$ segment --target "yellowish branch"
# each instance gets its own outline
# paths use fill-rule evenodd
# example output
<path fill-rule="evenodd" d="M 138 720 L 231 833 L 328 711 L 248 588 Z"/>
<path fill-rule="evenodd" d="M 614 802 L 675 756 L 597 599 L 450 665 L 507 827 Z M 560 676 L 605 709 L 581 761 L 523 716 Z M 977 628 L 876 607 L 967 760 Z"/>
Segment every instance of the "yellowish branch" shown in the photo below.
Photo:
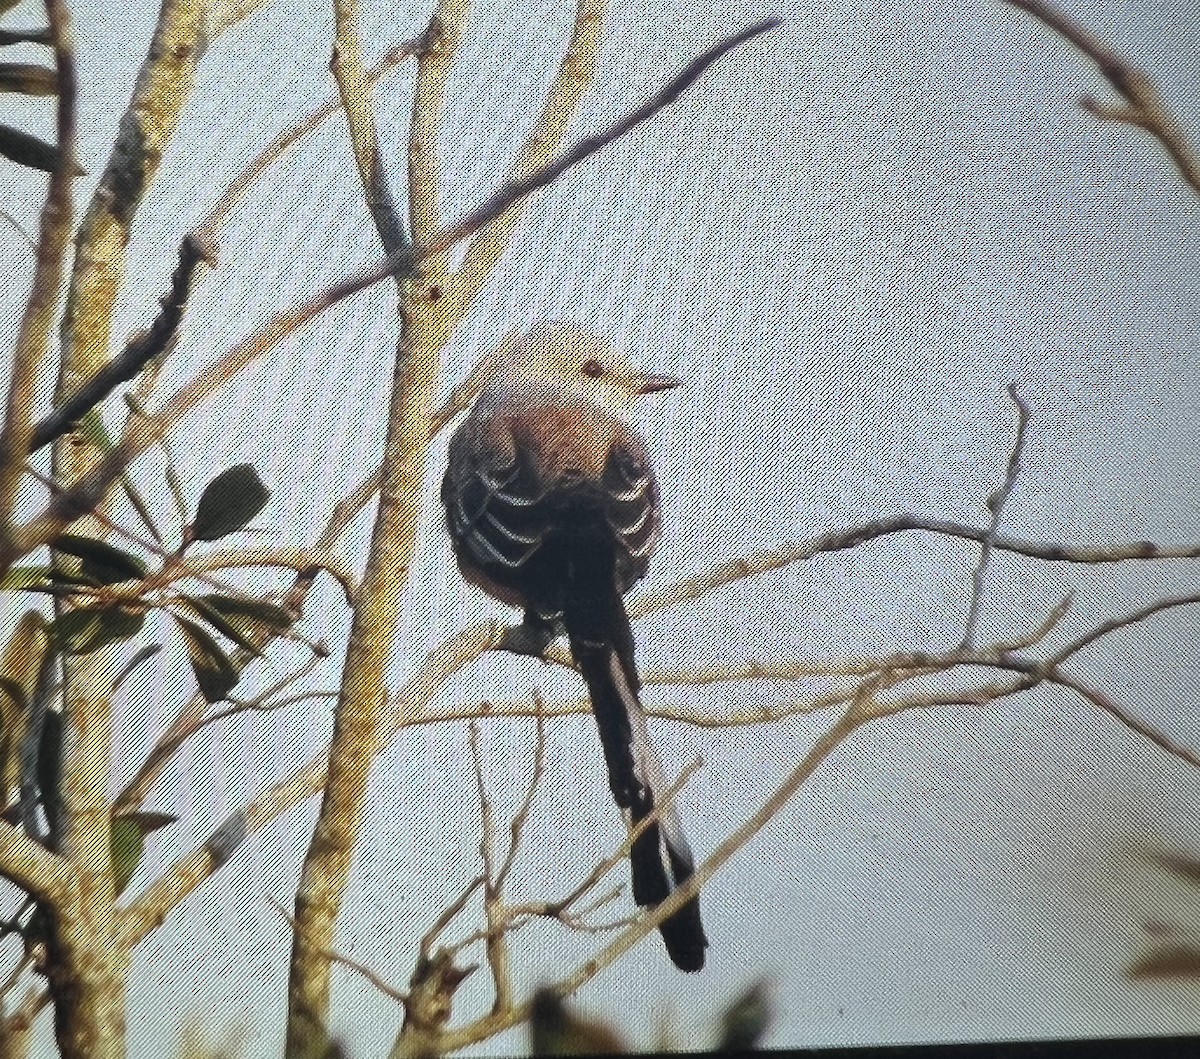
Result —
<path fill-rule="evenodd" d="M 509 173 L 508 182 L 520 180 L 548 162 L 562 142 L 582 97 L 593 80 L 599 57 L 607 0 L 576 0 L 576 13 L 571 37 L 557 75 L 531 134 L 520 151 Z M 475 237 L 450 285 L 455 314 L 462 317 L 474 301 L 510 242 L 524 204 L 517 202 Z"/>

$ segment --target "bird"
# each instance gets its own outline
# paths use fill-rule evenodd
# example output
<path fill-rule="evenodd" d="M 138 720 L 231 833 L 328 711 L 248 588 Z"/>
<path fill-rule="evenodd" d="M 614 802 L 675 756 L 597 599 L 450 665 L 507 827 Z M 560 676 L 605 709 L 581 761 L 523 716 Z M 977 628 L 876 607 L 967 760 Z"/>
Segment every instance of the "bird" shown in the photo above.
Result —
<path fill-rule="evenodd" d="M 537 324 L 501 349 L 472 407 L 451 438 L 441 494 L 454 555 L 463 578 L 501 602 L 524 610 L 524 617 L 502 646 L 538 656 L 562 634 L 587 686 L 613 796 L 631 829 L 659 809 L 658 819 L 631 844 L 632 898 L 642 908 L 658 905 L 694 874 L 694 859 L 675 806 L 664 801 L 668 783 L 647 728 L 625 595 L 646 573 L 663 533 L 659 487 L 644 442 L 626 419 L 640 397 L 680 386 L 677 378 L 640 371 L 599 336 L 569 321 L 551 320 Z M 692 898 L 659 926 L 668 955 L 680 970 L 702 970 L 707 944 L 697 897 Z"/>

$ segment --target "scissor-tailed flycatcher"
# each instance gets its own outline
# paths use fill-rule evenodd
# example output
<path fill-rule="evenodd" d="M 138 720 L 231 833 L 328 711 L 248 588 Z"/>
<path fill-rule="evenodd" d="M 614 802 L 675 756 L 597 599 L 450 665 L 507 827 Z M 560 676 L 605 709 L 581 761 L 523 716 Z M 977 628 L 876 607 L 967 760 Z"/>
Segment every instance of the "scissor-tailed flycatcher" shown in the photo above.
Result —
<path fill-rule="evenodd" d="M 539 652 L 563 631 L 590 693 L 614 797 L 632 827 L 662 805 L 668 784 L 650 740 L 640 700 L 632 632 L 622 597 L 645 573 L 661 534 L 658 487 L 641 438 L 622 418 L 639 396 L 679 385 L 676 379 L 637 372 L 598 338 L 568 323 L 550 322 L 535 327 L 504 357 L 451 441 L 442 495 L 456 558 L 464 577 L 501 601 L 525 609 L 523 632 L 530 648 Z M 656 906 L 694 873 L 693 858 L 673 804 L 667 806 L 631 849 L 632 895 L 641 906 Z M 671 959 L 685 972 L 702 969 L 706 944 L 697 901 L 694 897 L 659 927 Z"/>

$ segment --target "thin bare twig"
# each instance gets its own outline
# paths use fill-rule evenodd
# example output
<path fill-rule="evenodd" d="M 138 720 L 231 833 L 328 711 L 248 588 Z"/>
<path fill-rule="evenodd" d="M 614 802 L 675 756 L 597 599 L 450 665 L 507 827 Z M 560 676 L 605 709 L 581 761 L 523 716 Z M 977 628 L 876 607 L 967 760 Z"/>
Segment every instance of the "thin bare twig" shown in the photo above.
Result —
<path fill-rule="evenodd" d="M 376 129 L 371 93 L 371 84 L 363 68 L 360 41 L 357 29 L 358 15 L 357 0 L 334 0 L 335 36 L 330 67 L 338 87 L 341 104 L 346 113 L 352 148 L 368 207 L 385 253 L 392 254 L 410 243 L 390 190 Z"/>
<path fill-rule="evenodd" d="M 242 170 L 229 185 L 192 233 L 206 243 L 215 243 L 218 232 L 251 185 L 294 145 L 317 128 L 328 118 L 342 108 L 342 96 L 336 92 L 319 107 L 295 124 L 282 132 L 252 160 Z M 405 59 L 415 55 L 419 46 L 419 40 L 413 39 L 393 47 L 365 72 L 364 81 L 369 84 L 376 82 L 388 71 Z"/>
<path fill-rule="evenodd" d="M 695 874 L 660 904 L 641 915 L 615 939 L 573 972 L 549 987 L 560 996 L 569 995 L 625 954 L 698 893 L 725 863 L 760 831 L 829 755 L 862 724 L 864 720 L 850 709 L 840 720 L 826 731 L 769 799 L 722 843 L 698 868 Z M 460 1028 L 440 1034 L 434 1043 L 443 1054 L 469 1047 L 527 1019 L 530 1003 L 526 1001 L 499 1012 L 493 1012 Z"/>
<path fill-rule="evenodd" d="M 444 931 L 458 914 L 462 911 L 468 901 L 475 891 L 485 884 L 485 875 L 481 874 L 476 876 L 442 912 L 422 938 L 420 945 L 420 952 L 423 959 L 431 959 L 433 946 Z"/>
<path fill-rule="evenodd" d="M 1042 0 L 1004 0 L 1009 4 L 1034 16 L 1089 58 L 1126 102 L 1124 107 L 1103 104 L 1089 96 L 1081 97 L 1080 106 L 1099 119 L 1133 125 L 1151 134 L 1164 148 L 1185 181 L 1200 195 L 1200 160 L 1175 119 L 1168 111 L 1156 86 L 1145 72 L 1126 62 L 1079 23 Z"/>
<path fill-rule="evenodd" d="M 75 389 L 69 397 L 39 422 L 33 432 L 29 451 L 36 451 L 70 430 L 84 414 L 101 403 L 116 387 L 138 375 L 152 359 L 162 356 L 176 341 L 188 300 L 193 290 L 200 263 L 216 264 L 213 250 L 192 236 L 188 236 L 180 243 L 178 264 L 172 275 L 170 289 L 160 300 L 160 312 L 148 330 L 141 332 L 127 345 L 122 353 L 105 362 L 94 374 Z"/>
<path fill-rule="evenodd" d="M 532 697 L 536 711 L 536 738 L 533 771 L 523 800 L 517 812 L 510 823 L 510 846 L 504 862 L 496 873 L 494 885 L 498 891 L 502 890 L 514 864 L 519 851 L 525 827 L 543 777 L 546 763 L 546 741 L 545 720 L 542 710 L 545 704 L 539 692 L 535 690 Z"/>
<path fill-rule="evenodd" d="M 8 211 L 0 210 L 0 217 L 22 237 L 30 249 L 36 254 L 37 248 L 37 242 L 24 226 L 19 223 Z"/>
<path fill-rule="evenodd" d="M 358 973 L 381 993 L 399 1004 L 404 1005 L 408 1003 L 408 994 L 390 985 L 368 966 L 334 949 L 324 950 L 323 955 L 332 962 L 342 965 Z M 268 903 L 284 920 L 293 931 L 296 929 L 296 922 L 293 916 L 273 898 L 267 897 Z"/>
<path fill-rule="evenodd" d="M 1010 497 L 1020 473 L 1030 409 L 1018 394 L 1015 381 L 1008 385 L 1008 393 L 1017 411 L 1017 424 L 1003 482 L 988 498 L 987 504 L 990 514 L 990 522 L 980 548 L 980 554 L 973 578 L 973 584 L 968 613 L 960 646 L 966 648 L 973 645 L 981 605 L 987 570 L 1005 506 Z"/>
<path fill-rule="evenodd" d="M 484 876 L 485 956 L 492 976 L 494 997 L 493 1011 L 503 1010 L 511 1006 L 513 994 L 511 958 L 508 947 L 507 935 L 510 922 L 501 888 L 498 883 L 495 862 L 495 838 L 494 813 L 485 783 L 478 723 L 472 722 L 469 727 L 469 740 L 473 770 L 480 809 L 481 835 L 479 847 Z"/>
<path fill-rule="evenodd" d="M 821 535 L 807 541 L 754 553 L 748 556 L 721 562 L 698 574 L 680 579 L 658 591 L 642 596 L 630 606 L 631 618 L 640 618 L 693 600 L 719 587 L 812 558 L 816 555 L 850 549 L 875 539 L 903 532 L 927 532 L 981 543 L 989 537 L 986 529 L 939 519 L 926 518 L 906 513 L 864 523 L 858 526 Z M 992 548 L 1044 561 L 1093 564 L 1178 558 L 1200 558 L 1200 545 L 1166 546 L 1146 541 L 1104 548 L 1052 542 L 1039 542 L 999 535 L 992 538 Z"/>

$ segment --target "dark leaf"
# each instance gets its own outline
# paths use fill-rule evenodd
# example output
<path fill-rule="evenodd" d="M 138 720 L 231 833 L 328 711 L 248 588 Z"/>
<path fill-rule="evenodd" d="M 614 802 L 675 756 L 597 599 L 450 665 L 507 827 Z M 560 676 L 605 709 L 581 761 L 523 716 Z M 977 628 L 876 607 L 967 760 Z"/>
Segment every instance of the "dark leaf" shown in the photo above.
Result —
<path fill-rule="evenodd" d="M 541 988 L 533 996 L 529 1021 L 531 1053 L 534 1057 L 549 1056 L 613 1055 L 627 1053 L 628 1049 L 613 1028 L 603 1023 L 584 1019 L 574 1014 L 556 994 L 549 989 Z"/>
<path fill-rule="evenodd" d="M 246 651 L 258 656 L 262 654 L 260 647 L 216 608 L 206 601 L 213 597 L 194 597 L 183 594 L 180 598 L 217 631 Z"/>
<path fill-rule="evenodd" d="M 1174 944 L 1159 948 L 1136 962 L 1128 971 L 1129 976 L 1135 979 L 1184 978 L 1200 978 L 1200 948 L 1185 944 Z"/>
<path fill-rule="evenodd" d="M 266 626 L 271 631 L 278 634 L 290 628 L 294 620 L 291 614 L 284 608 L 266 601 L 246 599 L 216 594 L 210 594 L 195 598 L 203 601 L 208 607 L 220 613 L 227 618 L 245 617 Z"/>
<path fill-rule="evenodd" d="M 55 70 L 35 64 L 13 63 L 0 63 L 0 92 L 10 92 L 40 96 L 57 94 L 57 76 Z"/>
<path fill-rule="evenodd" d="M 160 812 L 139 810 L 121 813 L 116 819 L 130 821 L 137 827 L 143 835 L 147 835 L 178 821 L 178 817 L 172 814 Z"/>
<path fill-rule="evenodd" d="M 35 585 L 44 584 L 51 576 L 50 568 L 43 566 L 19 566 L 10 568 L 0 579 L 0 589 L 7 590 L 25 590 Z"/>
<path fill-rule="evenodd" d="M 80 587 L 97 587 L 98 584 L 94 578 L 90 576 L 61 569 L 51 570 L 51 581 L 48 587 L 62 589 L 76 590 Z"/>
<path fill-rule="evenodd" d="M 62 715 L 56 711 L 50 710 L 45 713 L 39 746 L 37 765 L 37 781 L 42 803 L 52 834 L 58 832 L 57 822 L 60 794 L 62 741 Z"/>
<path fill-rule="evenodd" d="M 146 573 L 145 563 L 138 557 L 104 542 L 91 537 L 62 534 L 52 545 L 53 549 L 75 556 L 82 561 L 80 573 L 100 584 L 108 584 L 144 578 Z"/>
<path fill-rule="evenodd" d="M 191 535 L 194 540 L 215 541 L 241 529 L 262 510 L 270 494 L 251 465 L 242 464 L 228 468 L 210 482 L 201 496 L 191 530 Z"/>
<path fill-rule="evenodd" d="M 64 614 L 53 623 L 59 648 L 63 653 L 81 655 L 91 653 L 110 643 L 128 639 L 140 632 L 145 620 L 145 612 L 117 606 L 99 608 L 80 608 Z"/>
<path fill-rule="evenodd" d="M 5 721 L 6 717 L 12 715 L 12 711 L 19 715 L 28 712 L 29 705 L 25 689 L 19 680 L 5 676 L 0 676 L 0 696 L 5 701 L 0 701 L 0 722 Z M 7 729 L 4 734 L 7 735 Z"/>
<path fill-rule="evenodd" d="M 58 164 L 58 149 L 36 137 L 7 125 L 0 124 L 0 154 L 21 165 L 53 173 Z M 85 171 L 76 164 L 75 171 L 76 175 L 83 175 Z"/>
<path fill-rule="evenodd" d="M 237 669 L 208 632 L 198 624 L 176 614 L 175 618 L 185 638 L 190 659 L 200 690 L 209 703 L 222 701 L 237 684 L 240 676 Z"/>
<path fill-rule="evenodd" d="M 130 659 L 118 675 L 114 677 L 111 686 L 111 691 L 115 692 L 124 681 L 139 667 L 162 650 L 162 644 L 148 644 L 139 649 Z"/>

